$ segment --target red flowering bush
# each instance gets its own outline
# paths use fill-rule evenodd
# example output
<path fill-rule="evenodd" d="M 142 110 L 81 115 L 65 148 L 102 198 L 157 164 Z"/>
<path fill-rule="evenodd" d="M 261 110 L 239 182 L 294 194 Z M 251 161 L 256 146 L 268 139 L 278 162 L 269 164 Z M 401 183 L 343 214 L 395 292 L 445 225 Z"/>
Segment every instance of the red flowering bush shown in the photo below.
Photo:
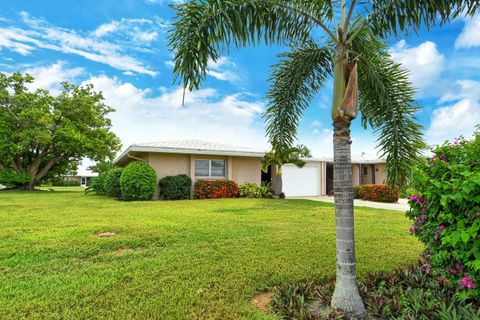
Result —
<path fill-rule="evenodd" d="M 358 195 L 362 200 L 374 201 L 379 202 L 389 202 L 389 203 L 398 201 L 400 195 L 400 191 L 398 186 L 391 186 L 384 184 L 366 184 L 359 186 Z"/>
<path fill-rule="evenodd" d="M 234 181 L 226 180 L 199 180 L 195 182 L 194 189 L 195 197 L 198 199 L 205 199 L 228 198 L 233 198 L 239 196 L 239 190 L 238 186 Z"/>
<path fill-rule="evenodd" d="M 409 203 L 411 207 L 406 216 L 414 222 L 409 231 L 425 244 L 426 250 L 420 257 L 423 268 L 427 273 L 447 278 L 458 287 L 460 298 L 464 299 L 473 298 L 480 299 L 480 132 L 477 132 L 474 140 L 470 141 L 463 139 L 455 140 L 451 143 L 446 143 L 433 150 L 435 155 L 419 167 L 412 176 L 412 185 L 419 193 L 411 197 Z"/>

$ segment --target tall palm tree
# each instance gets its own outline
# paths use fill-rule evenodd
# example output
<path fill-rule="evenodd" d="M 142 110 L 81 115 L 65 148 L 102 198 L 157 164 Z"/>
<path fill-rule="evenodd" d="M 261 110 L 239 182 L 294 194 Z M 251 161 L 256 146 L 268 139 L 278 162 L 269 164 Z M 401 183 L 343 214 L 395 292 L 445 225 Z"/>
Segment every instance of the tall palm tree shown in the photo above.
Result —
<path fill-rule="evenodd" d="M 327 79 L 333 77 L 334 85 L 331 113 L 334 131 L 334 184 L 336 224 L 336 285 L 331 305 L 351 315 L 362 316 L 365 310 L 356 285 L 356 262 L 355 257 L 350 125 L 360 111 L 363 127 L 370 125 L 378 135 L 378 143 L 381 155 L 385 157 L 389 183 L 400 183 L 416 160 L 422 143 L 421 128 L 415 121 L 415 114 L 418 109 L 413 97 L 415 92 L 405 71 L 391 59 L 384 37 L 389 33 L 420 27 L 424 23 L 428 28 L 463 12 L 474 14 L 479 0 L 370 0 L 359 3 L 355 0 L 318 0 L 193 0 L 176 6 L 176 16 L 169 43 L 175 55 L 174 73 L 185 90 L 198 89 L 207 74 L 209 60 L 218 61 L 222 52 L 233 46 L 238 47 L 262 43 L 289 45 L 291 52 L 280 54 L 280 61 L 274 65 L 268 97 L 268 108 L 265 115 L 268 136 L 274 150 L 281 152 L 290 149 L 296 139 L 298 124 L 303 112 L 309 105 L 313 96 L 321 89 Z"/>
<path fill-rule="evenodd" d="M 277 150 L 273 150 L 265 154 L 264 160 L 262 164 L 262 171 L 267 172 L 269 167 L 275 167 L 275 176 L 273 180 L 273 191 L 274 197 L 280 197 L 282 192 L 283 185 L 282 178 L 282 166 L 285 164 L 293 164 L 299 168 L 303 168 L 306 163 L 302 158 L 307 157 L 311 157 L 311 152 L 306 146 L 302 145 L 298 145 L 287 149 Z"/>

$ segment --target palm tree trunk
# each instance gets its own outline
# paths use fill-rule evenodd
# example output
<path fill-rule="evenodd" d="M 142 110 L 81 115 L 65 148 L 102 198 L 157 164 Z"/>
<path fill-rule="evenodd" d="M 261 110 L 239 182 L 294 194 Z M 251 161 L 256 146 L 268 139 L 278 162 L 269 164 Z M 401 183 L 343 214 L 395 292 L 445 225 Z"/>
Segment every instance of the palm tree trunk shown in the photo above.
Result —
<path fill-rule="evenodd" d="M 282 170 L 281 165 L 277 165 L 277 169 L 274 184 L 273 189 L 274 197 L 279 198 L 282 192 L 283 185 L 282 176 Z"/>
<path fill-rule="evenodd" d="M 331 303 L 332 307 L 340 309 L 349 315 L 360 317 L 365 316 L 366 312 L 356 284 L 356 270 L 354 228 L 353 203 L 353 186 L 351 156 L 350 121 L 338 118 L 334 122 L 334 189 L 336 225 L 336 284 Z"/>

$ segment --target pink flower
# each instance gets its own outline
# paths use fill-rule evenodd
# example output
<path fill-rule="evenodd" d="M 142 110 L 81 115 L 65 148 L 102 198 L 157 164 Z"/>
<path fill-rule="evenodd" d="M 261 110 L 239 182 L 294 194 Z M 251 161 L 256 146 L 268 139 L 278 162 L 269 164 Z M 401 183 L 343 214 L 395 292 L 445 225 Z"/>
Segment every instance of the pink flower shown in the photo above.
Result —
<path fill-rule="evenodd" d="M 480 212 L 479 210 L 476 214 L 476 216 L 480 216 Z"/>
<path fill-rule="evenodd" d="M 459 141 L 458 140 L 454 140 L 453 143 L 454 145 L 458 145 L 459 143 Z"/>
<path fill-rule="evenodd" d="M 457 271 L 455 269 L 451 268 L 450 268 L 449 272 L 452 274 L 456 274 Z"/>
<path fill-rule="evenodd" d="M 467 288 L 470 289 L 475 288 L 475 284 L 473 282 L 470 276 L 466 276 L 462 278 L 460 282 L 462 290 L 463 289 Z"/>
<path fill-rule="evenodd" d="M 440 231 L 442 231 L 446 229 L 446 227 L 442 225 L 440 225 L 439 228 Z"/>
<path fill-rule="evenodd" d="M 414 228 L 410 227 L 412 228 L 409 228 L 409 232 L 412 233 L 414 232 Z"/>

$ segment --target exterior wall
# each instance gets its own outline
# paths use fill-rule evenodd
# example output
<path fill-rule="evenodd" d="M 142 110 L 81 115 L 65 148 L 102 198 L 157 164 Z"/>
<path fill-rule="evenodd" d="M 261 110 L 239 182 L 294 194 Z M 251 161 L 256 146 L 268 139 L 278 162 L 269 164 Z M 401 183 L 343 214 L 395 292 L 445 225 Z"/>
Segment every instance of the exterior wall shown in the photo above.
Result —
<path fill-rule="evenodd" d="M 364 184 L 372 184 L 373 182 L 373 174 L 372 165 L 368 164 L 364 164 L 361 169 L 366 170 L 367 172 L 367 174 L 363 176 L 364 178 Z M 364 169 L 362 168 L 366 168 L 367 169 Z"/>
<path fill-rule="evenodd" d="M 360 165 L 358 164 L 353 164 L 352 167 L 353 177 L 353 186 L 358 186 L 360 183 Z"/>
<path fill-rule="evenodd" d="M 387 179 L 387 174 L 385 166 L 386 165 L 382 163 L 380 164 L 375 164 L 375 180 L 377 184 L 385 184 Z"/>
<path fill-rule="evenodd" d="M 240 184 L 246 182 L 261 183 L 261 162 L 262 158 L 242 157 L 235 157 L 208 155 L 173 154 L 165 153 L 140 153 L 134 157 L 146 161 L 156 171 L 157 181 L 166 176 L 185 174 L 192 178 L 193 184 L 197 180 L 202 179 L 202 177 L 195 177 L 195 160 L 199 159 L 210 160 L 226 160 L 226 177 L 219 177 L 216 179 L 227 179 L 232 180 Z M 136 158 L 130 158 L 121 165 L 125 166 Z M 159 195 L 158 184 L 154 199 L 158 199 Z M 193 196 L 193 186 L 191 195 Z"/>
<path fill-rule="evenodd" d="M 230 161 L 232 166 L 231 173 L 231 179 L 239 184 L 246 182 L 249 182 L 259 184 L 261 183 L 261 158 L 239 157 L 230 157 L 234 161 Z"/>
<path fill-rule="evenodd" d="M 185 174 L 189 175 L 190 171 L 190 156 L 186 154 L 171 154 L 149 153 L 145 160 L 154 168 L 157 175 L 157 180 L 158 180 L 166 176 Z"/>

